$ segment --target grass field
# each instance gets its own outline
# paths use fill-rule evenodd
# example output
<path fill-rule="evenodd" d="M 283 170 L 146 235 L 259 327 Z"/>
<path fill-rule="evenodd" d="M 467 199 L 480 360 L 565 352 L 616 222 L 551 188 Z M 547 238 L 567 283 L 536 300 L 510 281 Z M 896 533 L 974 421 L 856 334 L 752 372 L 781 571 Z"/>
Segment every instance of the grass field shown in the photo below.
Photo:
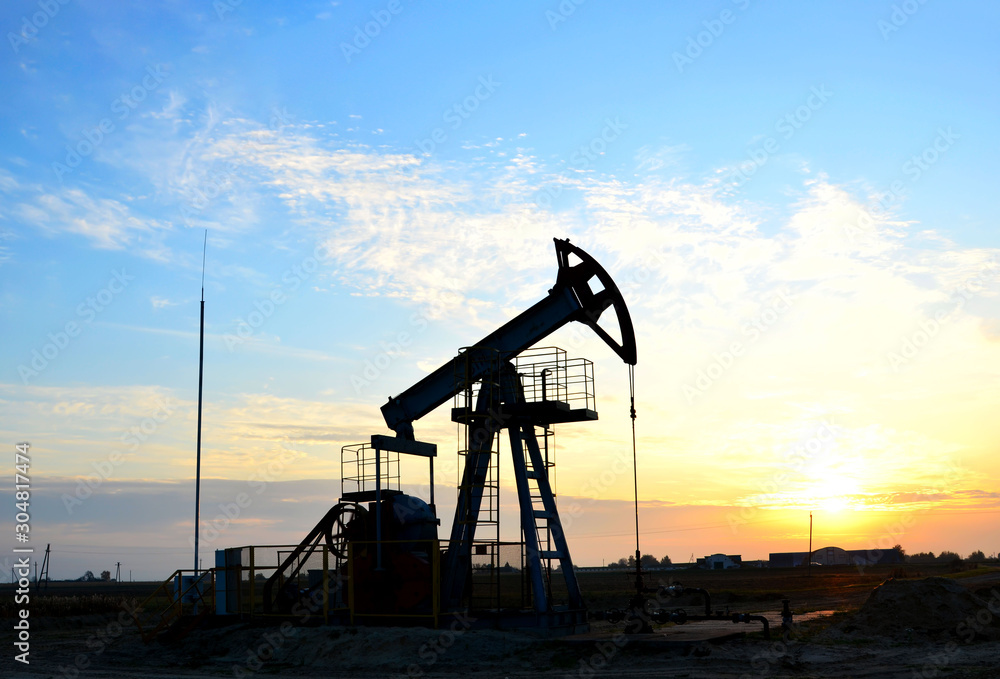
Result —
<path fill-rule="evenodd" d="M 686 586 L 708 590 L 712 597 L 713 608 L 729 606 L 735 611 L 750 612 L 761 610 L 776 610 L 781 607 L 781 600 L 787 598 L 795 612 L 819 610 L 850 610 L 858 607 L 873 588 L 893 574 L 897 577 L 923 577 L 948 573 L 950 567 L 934 565 L 928 568 L 880 566 L 860 570 L 853 566 L 832 566 L 814 567 L 809 574 L 803 568 L 785 569 L 752 569 L 712 570 L 690 569 L 647 573 L 647 587 L 679 583 Z M 591 608 L 623 607 L 633 589 L 633 577 L 627 573 L 606 573 L 587 572 L 579 574 L 580 586 Z M 666 608 L 674 605 L 665 603 Z"/>
<path fill-rule="evenodd" d="M 1000 587 L 1000 568 L 978 568 L 954 572 L 950 564 L 929 566 L 879 567 L 859 571 L 853 567 L 813 567 L 811 574 L 799 569 L 679 570 L 650 572 L 646 579 L 650 587 L 679 583 L 711 592 L 713 609 L 774 614 L 787 597 L 795 614 L 832 610 L 840 613 L 808 621 L 803 615 L 788 643 L 764 640 L 754 626 L 746 638 L 707 645 L 704 641 L 651 644 L 640 640 L 620 639 L 621 627 L 597 620 L 584 638 L 548 639 L 520 631 L 480 629 L 310 625 L 281 628 L 275 619 L 211 620 L 185 638 L 144 644 L 136 627 L 121 615 L 122 603 L 145 600 L 161 583 L 57 582 L 31 601 L 32 668 L 14 667 L 10 656 L 0 659 L 0 676 L 18 677 L 83 675 L 97 679 L 133 679 L 137 676 L 177 679 L 232 676 L 347 677 L 354 679 L 423 676 L 445 679 L 485 679 L 500 676 L 521 679 L 591 676 L 599 669 L 621 677 L 685 677 L 689 679 L 739 679 L 747 676 L 891 679 L 944 668 L 952 679 L 995 679 L 1000 640 L 967 642 L 952 629 L 935 636 L 886 636 L 880 626 L 874 635 L 844 632 L 845 622 L 857 626 L 865 611 L 854 613 L 878 585 L 893 575 L 902 586 L 922 586 L 928 576 L 946 576 L 983 597 Z M 625 607 L 632 592 L 631 574 L 620 571 L 588 571 L 577 574 L 590 612 Z M 900 623 L 906 626 L 932 621 L 943 603 L 915 601 L 917 614 Z M 664 600 L 658 605 L 698 612 L 700 598 Z M 0 614 L 12 616 L 13 586 L 0 586 Z M 12 625 L 4 623 L 0 641 L 11 648 Z M 505 586 L 518 587 L 519 574 L 505 574 Z M 975 620 L 992 613 L 984 608 L 969 613 Z M 685 626 L 688 632 L 699 633 L 698 624 Z M 946 650 L 943 667 L 935 659 Z M 902 616 L 888 612 L 894 622 Z"/>
<path fill-rule="evenodd" d="M 711 595 L 713 608 L 729 606 L 733 611 L 749 612 L 778 610 L 784 598 L 790 599 L 793 611 L 835 610 L 844 611 L 857 608 L 875 586 L 889 577 L 915 577 L 942 576 L 963 579 L 997 572 L 997 568 L 982 567 L 956 572 L 948 565 L 933 564 L 914 566 L 878 566 L 859 570 L 852 566 L 815 566 L 809 574 L 804 569 L 738 569 L 719 571 L 692 569 L 648 572 L 645 585 L 652 587 L 679 583 L 689 587 L 707 589 Z M 144 601 L 162 582 L 78 582 L 51 582 L 43 594 L 32 596 L 32 614 L 43 616 L 80 615 L 117 612 L 125 601 Z M 588 609 L 598 611 L 610 608 L 624 608 L 633 592 L 633 574 L 628 571 L 583 571 L 577 575 Z M 502 583 L 505 605 L 516 606 L 520 600 L 520 575 L 511 574 Z M 16 614 L 12 585 L 0 585 L 0 618 L 9 618 Z M 700 598 L 666 599 L 661 605 L 670 608 L 684 605 L 699 606 Z"/>

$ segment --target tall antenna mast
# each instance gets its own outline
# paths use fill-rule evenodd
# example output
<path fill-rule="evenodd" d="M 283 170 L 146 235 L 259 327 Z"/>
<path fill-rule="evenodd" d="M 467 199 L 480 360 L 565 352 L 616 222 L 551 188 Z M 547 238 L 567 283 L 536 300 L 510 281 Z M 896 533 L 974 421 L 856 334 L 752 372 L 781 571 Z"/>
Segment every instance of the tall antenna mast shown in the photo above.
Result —
<path fill-rule="evenodd" d="M 205 316 L 204 286 L 205 272 L 205 265 L 207 250 L 207 230 L 206 228 L 203 246 L 203 264 L 201 294 L 200 321 L 199 356 L 198 401 L 197 426 L 197 432 L 196 491 L 195 524 L 194 551 L 194 567 L 195 575 L 199 575 L 199 539 L 200 517 L 200 477 L 201 455 L 202 411 L 203 379 L 204 338 Z"/>

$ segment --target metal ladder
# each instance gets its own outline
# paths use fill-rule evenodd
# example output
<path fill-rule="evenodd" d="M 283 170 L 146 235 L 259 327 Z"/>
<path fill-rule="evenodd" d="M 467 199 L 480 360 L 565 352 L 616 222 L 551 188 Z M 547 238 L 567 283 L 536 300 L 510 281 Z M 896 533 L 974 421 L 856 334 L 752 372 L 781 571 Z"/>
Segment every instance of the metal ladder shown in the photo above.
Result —
<path fill-rule="evenodd" d="M 558 560 L 566 584 L 569 603 L 572 608 L 581 608 L 583 603 L 565 536 L 559 517 L 554 494 L 549 482 L 549 469 L 542 455 L 535 432 L 535 426 L 528 421 L 515 426 L 510 426 L 508 431 L 513 454 L 514 472 L 518 494 L 523 535 L 525 540 L 526 562 L 535 598 L 534 605 L 537 612 L 551 611 L 551 560 Z"/>

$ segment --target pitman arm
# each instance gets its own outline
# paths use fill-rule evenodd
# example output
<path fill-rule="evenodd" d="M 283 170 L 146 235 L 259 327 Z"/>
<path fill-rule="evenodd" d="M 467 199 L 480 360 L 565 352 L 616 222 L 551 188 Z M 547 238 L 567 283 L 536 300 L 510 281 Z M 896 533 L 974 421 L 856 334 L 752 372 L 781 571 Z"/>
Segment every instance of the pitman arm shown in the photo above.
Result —
<path fill-rule="evenodd" d="M 627 364 L 635 365 L 637 359 L 634 330 L 629 313 L 619 289 L 604 268 L 588 254 L 566 240 L 554 239 L 559 268 L 556 283 L 546 297 L 475 344 L 473 348 L 496 350 L 501 361 L 510 360 L 572 320 L 588 324 Z M 456 384 L 455 375 L 456 361 L 465 360 L 457 356 L 397 396 L 391 397 L 381 409 L 387 425 L 401 438 L 413 440 L 412 422 L 427 414 L 454 396 L 461 386 Z M 623 343 L 618 343 L 596 322 L 608 307 L 615 309 Z M 484 361 L 479 367 L 473 362 L 471 380 L 481 379 L 487 375 L 493 362 Z M 589 281 L 596 276 L 604 289 L 596 293 L 591 289 Z M 570 255 L 575 255 L 580 261 L 574 265 L 569 264 Z"/>

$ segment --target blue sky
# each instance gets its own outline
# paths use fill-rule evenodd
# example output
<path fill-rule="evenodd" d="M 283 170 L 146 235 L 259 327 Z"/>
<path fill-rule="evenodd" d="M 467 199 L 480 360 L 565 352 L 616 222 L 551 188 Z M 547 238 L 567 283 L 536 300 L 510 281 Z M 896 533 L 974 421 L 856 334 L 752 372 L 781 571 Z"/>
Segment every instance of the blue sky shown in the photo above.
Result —
<path fill-rule="evenodd" d="M 192 476 L 202 242 L 207 228 L 205 474 L 222 490 L 293 447 L 302 454 L 222 540 L 230 544 L 294 539 L 337 498 L 340 447 L 384 431 L 378 405 L 543 296 L 555 277 L 552 237 L 570 237 L 610 269 L 628 299 L 639 332 L 639 412 L 651 551 L 675 554 L 744 550 L 748 559 L 799 544 L 804 507 L 831 513 L 829 541 L 859 549 L 878 539 L 894 512 L 954 511 L 953 524 L 921 524 L 901 540 L 912 549 L 994 550 L 969 512 L 995 523 L 998 481 L 996 408 L 1000 353 L 996 184 L 999 8 L 987 2 L 708 2 L 336 3 L 176 2 L 103 5 L 73 0 L 63 3 L 12 2 L 2 9 L 0 204 L 3 438 L 33 442 L 39 540 L 65 545 L 57 578 L 125 556 L 147 577 L 185 565 L 191 514 L 183 497 Z M 610 455 L 627 444 L 625 367 L 594 337 L 566 328 L 551 341 L 596 361 L 601 422 L 564 435 L 560 493 L 586 502 L 574 557 L 590 564 L 629 553 L 627 534 L 605 544 L 594 538 L 616 529 L 629 478 L 593 491 Z M 836 431 L 836 445 L 796 469 L 780 495 L 760 490 L 788 465 L 786 454 L 824 426 Z M 417 425 L 418 434 L 448 451 L 456 434 L 442 412 Z M 785 520 L 735 529 L 727 518 L 751 505 Z M 89 474 L 100 481 L 80 506 L 64 499 Z M 219 489 L 205 496 L 208 515 L 229 496 Z M 453 485 L 456 472 L 442 462 L 437 483 Z M 97 471 L 116 450 L 122 454 L 109 475 Z M 166 570 L 154 548 L 178 562 Z"/>

